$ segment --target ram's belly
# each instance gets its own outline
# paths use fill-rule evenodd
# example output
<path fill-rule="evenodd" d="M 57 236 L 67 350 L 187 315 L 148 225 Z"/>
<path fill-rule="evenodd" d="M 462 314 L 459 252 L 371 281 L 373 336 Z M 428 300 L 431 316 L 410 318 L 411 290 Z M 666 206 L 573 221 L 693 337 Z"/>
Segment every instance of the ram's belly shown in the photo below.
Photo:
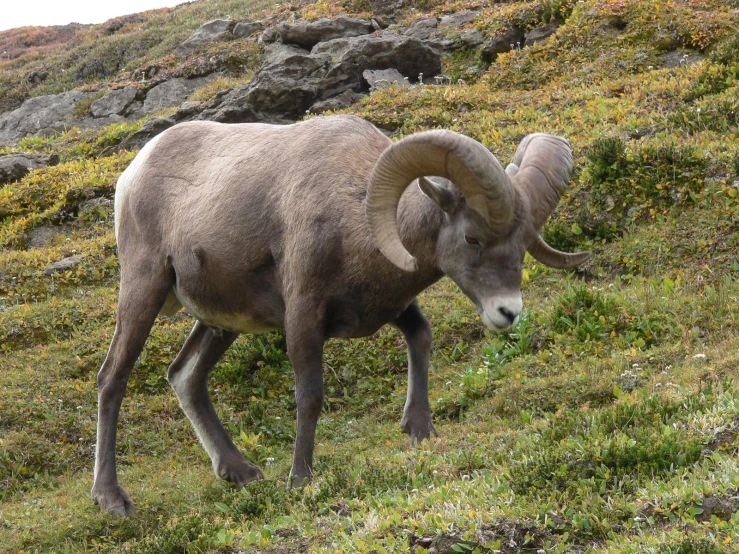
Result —
<path fill-rule="evenodd" d="M 173 260 L 173 267 L 176 274 L 176 283 L 173 291 L 179 301 L 194 317 L 213 327 L 240 333 L 258 333 L 280 328 L 284 325 L 285 308 L 280 280 L 274 263 L 270 261 L 255 267 L 243 267 L 217 259 L 217 252 L 194 249 L 195 256 L 179 256 Z"/>
<path fill-rule="evenodd" d="M 205 306 L 195 300 L 182 291 L 176 291 L 175 293 L 179 301 L 192 316 L 212 327 L 239 333 L 258 333 L 270 331 L 282 327 L 280 323 L 276 321 L 276 313 L 259 313 L 259 309 L 251 310 L 247 307 L 242 306 L 242 309 L 235 311 L 230 310 L 226 304 Z"/>

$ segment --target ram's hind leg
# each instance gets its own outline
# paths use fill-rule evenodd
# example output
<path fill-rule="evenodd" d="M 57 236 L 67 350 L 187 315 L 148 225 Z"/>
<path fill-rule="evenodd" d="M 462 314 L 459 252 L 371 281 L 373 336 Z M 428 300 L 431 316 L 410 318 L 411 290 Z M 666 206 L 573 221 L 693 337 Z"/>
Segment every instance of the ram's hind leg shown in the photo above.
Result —
<path fill-rule="evenodd" d="M 216 476 L 243 486 L 251 481 L 264 478 L 260 469 L 247 461 L 235 446 L 221 424 L 210 398 L 207 385 L 210 371 L 239 334 L 225 331 L 220 334 L 201 322 L 197 322 L 179 354 L 168 370 L 168 378 L 178 397 L 181 407 L 191 422 L 200 440 L 211 459 Z"/>
<path fill-rule="evenodd" d="M 171 279 L 164 264 L 159 264 L 155 261 L 137 262 L 122 266 L 118 307 L 115 331 L 108 354 L 98 374 L 98 417 L 94 483 L 91 494 L 95 503 L 100 505 L 102 509 L 121 516 L 133 513 L 136 509 L 127 493 L 118 483 L 115 454 L 118 415 L 131 370 L 141 352 L 157 315 L 163 304 L 172 285 Z"/>

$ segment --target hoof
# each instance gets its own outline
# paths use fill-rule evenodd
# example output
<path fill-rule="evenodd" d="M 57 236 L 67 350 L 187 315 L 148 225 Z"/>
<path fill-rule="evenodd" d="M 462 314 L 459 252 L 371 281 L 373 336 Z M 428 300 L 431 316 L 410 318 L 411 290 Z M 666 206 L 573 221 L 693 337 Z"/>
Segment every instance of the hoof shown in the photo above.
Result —
<path fill-rule="evenodd" d="M 219 478 L 235 483 L 240 488 L 242 488 L 252 481 L 265 479 L 264 475 L 260 468 L 244 459 L 240 454 L 238 458 L 234 457 L 229 460 L 222 460 L 214 464 L 214 471 Z"/>
<path fill-rule="evenodd" d="M 101 510 L 106 511 L 113 515 L 124 517 L 135 513 L 136 509 L 128 494 L 123 488 L 118 485 L 110 487 L 98 487 L 97 485 L 92 488 L 92 498 L 94 503 L 100 506 Z"/>
<path fill-rule="evenodd" d="M 418 413 L 410 412 L 405 414 L 401 422 L 401 427 L 404 433 L 408 434 L 411 438 L 413 444 L 429 439 L 432 435 L 438 438 L 439 434 L 434 427 L 430 413 Z"/>
<path fill-rule="evenodd" d="M 310 475 L 302 475 L 296 474 L 291 471 L 291 472 L 288 478 L 287 487 L 289 489 L 296 488 L 300 488 L 311 483 L 311 479 Z"/>

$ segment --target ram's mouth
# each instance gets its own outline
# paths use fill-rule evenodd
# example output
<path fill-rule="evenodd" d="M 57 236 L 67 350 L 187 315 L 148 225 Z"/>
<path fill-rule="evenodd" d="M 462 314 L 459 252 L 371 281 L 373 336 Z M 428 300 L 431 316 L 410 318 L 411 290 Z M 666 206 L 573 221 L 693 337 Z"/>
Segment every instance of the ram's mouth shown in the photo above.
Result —
<path fill-rule="evenodd" d="M 508 325 L 501 326 L 496 323 L 488 316 L 484 310 L 479 307 L 477 309 L 481 319 L 484 325 L 489 329 L 496 332 L 502 332 L 510 329 L 512 325 L 508 324 Z"/>

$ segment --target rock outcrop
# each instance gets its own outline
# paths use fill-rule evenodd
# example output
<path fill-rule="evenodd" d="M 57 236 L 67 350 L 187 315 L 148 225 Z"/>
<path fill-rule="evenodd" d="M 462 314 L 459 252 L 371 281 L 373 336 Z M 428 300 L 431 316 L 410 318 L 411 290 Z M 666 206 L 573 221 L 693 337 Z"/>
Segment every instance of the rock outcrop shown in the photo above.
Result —
<path fill-rule="evenodd" d="M 208 22 L 199 27 L 191 36 L 177 47 L 174 52 L 178 56 L 186 54 L 191 51 L 204 44 L 221 40 L 232 35 L 232 31 L 236 24 L 236 21 L 217 19 Z"/>
<path fill-rule="evenodd" d="M 209 77 L 201 77 L 192 79 L 178 78 L 170 79 L 162 82 L 149 90 L 146 95 L 141 111 L 146 115 L 181 104 L 186 98 L 196 90 L 209 82 L 213 78 Z"/>
<path fill-rule="evenodd" d="M 178 56 L 183 56 L 203 45 L 223 40 L 233 39 L 237 39 L 250 36 L 257 31 L 262 29 L 264 23 L 257 21 L 242 21 L 218 19 L 207 22 L 199 27 L 189 38 L 182 43 L 174 50 L 174 54 Z"/>
<path fill-rule="evenodd" d="M 63 129 L 78 102 L 88 97 L 90 93 L 75 91 L 70 91 L 59 94 L 40 96 L 26 100 L 18 109 L 0 115 L 0 145 L 14 143 L 26 136 L 48 133 Z"/>
<path fill-rule="evenodd" d="M 66 224 L 53 226 L 49 225 L 43 225 L 30 230 L 26 235 L 26 247 L 30 249 L 33 248 L 42 248 L 46 246 L 57 237 L 61 235 L 68 235 L 73 229 L 72 225 Z"/>
<path fill-rule="evenodd" d="M 60 272 L 67 271 L 79 265 L 82 261 L 82 256 L 71 256 L 48 265 L 43 272 L 43 276 L 49 276 L 55 273 Z"/>
<path fill-rule="evenodd" d="M 398 71 L 395 69 L 386 69 L 384 70 L 365 70 L 363 73 L 363 77 L 370 87 L 370 92 L 383 89 L 393 85 L 406 86 L 410 85 L 409 80 Z"/>
<path fill-rule="evenodd" d="M 303 117 L 307 111 L 319 113 L 328 109 L 339 109 L 347 106 L 369 91 L 370 85 L 363 75 L 366 70 L 396 70 L 402 79 L 417 80 L 419 73 L 431 77 L 441 72 L 440 53 L 421 41 L 406 36 L 388 33 L 380 36 L 367 35 L 329 40 L 316 44 L 311 51 L 279 42 L 267 47 L 264 65 L 259 69 L 250 83 L 233 90 L 203 112 L 199 117 L 219 121 L 244 122 L 264 120 L 295 120 Z"/>
<path fill-rule="evenodd" d="M 461 28 L 473 22 L 477 18 L 480 13 L 479 11 L 469 10 L 463 10 L 441 17 L 439 23 L 439 27 L 443 29 L 444 27 L 451 28 Z"/>
<path fill-rule="evenodd" d="M 485 39 L 481 32 L 474 28 L 465 29 L 473 23 L 480 12 L 470 10 L 466 10 L 443 16 L 439 18 L 433 17 L 416 20 L 408 27 L 401 32 L 405 35 L 420 40 L 429 41 L 429 45 L 441 51 L 452 51 L 464 47 L 476 47 L 483 43 Z"/>
<path fill-rule="evenodd" d="M 95 117 L 103 117 L 113 115 L 122 115 L 128 107 L 133 103 L 137 95 L 137 89 L 130 85 L 123 88 L 110 91 L 100 98 L 92 103 L 90 109 L 91 114 Z"/>
<path fill-rule="evenodd" d="M 418 40 L 429 40 L 436 37 L 436 31 L 438 27 L 439 21 L 435 16 L 430 18 L 425 18 L 414 21 L 409 27 L 403 30 L 402 34 Z"/>
<path fill-rule="evenodd" d="M 512 49 L 522 47 L 524 41 L 526 37 L 525 31 L 517 26 L 513 26 L 501 34 L 485 42 L 481 51 L 482 56 L 489 61 L 494 61 L 499 54 L 508 52 Z"/>
<path fill-rule="evenodd" d="M 553 19 L 547 24 L 531 30 L 526 35 L 524 46 L 529 46 L 545 40 L 555 33 L 562 24 L 562 20 Z"/>
<path fill-rule="evenodd" d="M 30 154 L 20 153 L 10 155 L 0 156 L 0 186 L 20 180 L 25 176 L 32 171 L 55 165 L 59 162 L 59 156 L 55 154 L 47 156 L 41 156 Z"/>
<path fill-rule="evenodd" d="M 232 31 L 233 38 L 241 38 L 250 36 L 263 28 L 263 23 L 259 21 L 239 21 L 234 27 Z"/>
<path fill-rule="evenodd" d="M 322 19 L 313 22 L 296 24 L 281 23 L 277 29 L 277 39 L 284 44 L 292 44 L 304 49 L 309 50 L 319 43 L 339 38 L 355 37 L 373 33 L 375 29 L 371 21 L 342 16 L 335 19 Z"/>
<path fill-rule="evenodd" d="M 486 43 L 483 34 L 472 26 L 480 12 L 467 10 L 437 18 L 433 17 L 418 20 L 405 29 L 382 30 L 388 23 L 345 17 L 302 23 L 277 23 L 274 19 L 258 21 L 213 20 L 204 24 L 176 49 L 177 54 L 187 54 L 202 45 L 217 41 L 248 37 L 264 30 L 260 40 L 267 45 L 263 64 L 249 83 L 218 95 L 206 104 L 194 103 L 182 104 L 190 94 L 213 78 L 212 71 L 196 72 L 187 78 L 160 78 L 161 66 L 154 64 L 138 70 L 131 77 L 143 83 L 109 90 L 90 104 L 88 114 L 82 117 L 76 109 L 94 93 L 75 91 L 30 99 L 15 111 L 0 115 L 0 145 L 14 143 L 25 136 L 49 133 L 67 127 L 100 127 L 115 122 L 132 122 L 163 109 L 181 106 L 174 114 L 151 120 L 112 149 L 137 148 L 159 132 L 181 121 L 203 119 L 232 123 L 261 121 L 284 123 L 304 118 L 306 112 L 317 113 L 345 108 L 367 94 L 392 84 L 405 85 L 416 83 L 421 76 L 428 83 L 441 72 L 441 53 L 463 47 L 474 48 L 482 47 L 484 55 L 491 58 L 523 38 L 519 29 Z"/>

